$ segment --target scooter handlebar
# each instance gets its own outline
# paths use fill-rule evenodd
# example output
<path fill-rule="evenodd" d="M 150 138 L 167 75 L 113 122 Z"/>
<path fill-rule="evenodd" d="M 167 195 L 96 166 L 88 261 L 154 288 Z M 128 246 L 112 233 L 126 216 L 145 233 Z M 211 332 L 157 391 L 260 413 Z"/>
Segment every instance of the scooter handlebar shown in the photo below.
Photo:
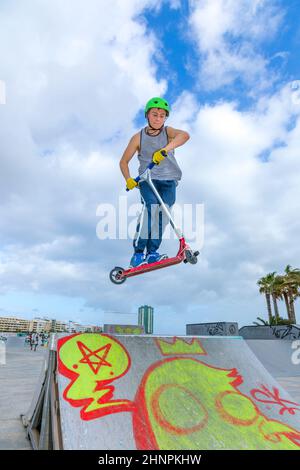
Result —
<path fill-rule="evenodd" d="M 133 179 L 138 183 L 141 179 L 142 174 L 144 174 L 148 169 L 150 170 L 155 166 L 157 165 L 152 161 L 147 167 L 145 171 L 140 175 Z M 162 153 L 163 156 L 166 157 L 168 156 L 167 152 L 163 150 Z M 127 193 L 129 190 L 127 187 L 126 189 Z"/>

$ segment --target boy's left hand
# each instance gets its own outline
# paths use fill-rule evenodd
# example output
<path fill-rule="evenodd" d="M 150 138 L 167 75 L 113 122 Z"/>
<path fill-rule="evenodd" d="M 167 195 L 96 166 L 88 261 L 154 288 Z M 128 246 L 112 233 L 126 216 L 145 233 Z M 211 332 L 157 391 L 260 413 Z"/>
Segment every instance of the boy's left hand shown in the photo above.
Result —
<path fill-rule="evenodd" d="M 158 165 L 164 160 L 167 153 L 167 151 L 163 148 L 153 153 L 152 161 L 156 164 Z"/>

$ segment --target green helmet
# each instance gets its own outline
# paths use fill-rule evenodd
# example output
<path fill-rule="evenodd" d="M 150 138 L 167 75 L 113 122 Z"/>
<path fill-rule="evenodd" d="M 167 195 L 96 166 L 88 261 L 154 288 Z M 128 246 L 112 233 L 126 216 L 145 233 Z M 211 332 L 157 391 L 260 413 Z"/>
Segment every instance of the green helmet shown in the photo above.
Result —
<path fill-rule="evenodd" d="M 155 98 L 151 98 L 147 103 L 145 107 L 145 115 L 147 115 L 147 112 L 152 108 L 157 108 L 165 110 L 168 116 L 170 111 L 170 107 L 167 101 L 159 97 L 153 97 Z"/>

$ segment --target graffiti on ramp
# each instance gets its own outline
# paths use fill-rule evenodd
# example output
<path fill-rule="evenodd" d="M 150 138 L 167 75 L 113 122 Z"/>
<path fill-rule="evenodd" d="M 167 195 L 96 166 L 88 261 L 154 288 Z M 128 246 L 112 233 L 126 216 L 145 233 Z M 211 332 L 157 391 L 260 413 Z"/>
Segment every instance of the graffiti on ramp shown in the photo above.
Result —
<path fill-rule="evenodd" d="M 230 448 L 243 449 L 300 449 L 300 432 L 286 423 L 278 410 L 278 403 L 283 403 L 286 409 L 290 405 L 290 414 L 300 412 L 300 405 L 287 403 L 280 396 L 278 389 L 275 401 L 271 396 L 269 406 L 274 412 L 271 419 L 260 408 L 260 402 L 266 398 L 267 385 L 262 385 L 263 389 L 249 389 L 249 393 L 242 393 L 239 389 L 244 382 L 242 374 L 233 363 L 230 369 L 221 368 L 216 364 L 203 362 L 202 357 L 208 358 L 208 354 L 200 340 L 193 338 L 184 339 L 180 338 L 166 339 L 146 338 L 145 348 L 150 348 L 157 360 L 146 366 L 138 381 L 138 386 L 130 400 L 122 390 L 122 379 L 131 374 L 136 374 L 135 360 L 143 358 L 143 347 L 134 353 L 139 357 L 131 357 L 123 339 L 104 334 L 78 334 L 58 339 L 58 363 L 59 373 L 71 380 L 63 394 L 63 398 L 73 407 L 80 407 L 80 418 L 85 421 L 100 419 L 104 416 L 128 411 L 132 416 L 132 432 L 137 449 L 226 449 Z M 118 397 L 114 388 L 118 382 Z"/>
<path fill-rule="evenodd" d="M 59 372 L 69 378 L 71 382 L 64 392 L 63 398 L 73 406 L 82 408 L 80 413 L 83 420 L 95 419 L 108 414 L 117 413 L 123 411 L 131 411 L 133 407 L 133 403 L 125 399 L 113 399 L 114 391 L 114 387 L 111 383 L 125 375 L 130 368 L 131 362 L 129 355 L 121 343 L 107 335 L 76 334 L 71 336 L 60 339 L 58 343 L 58 362 Z"/>

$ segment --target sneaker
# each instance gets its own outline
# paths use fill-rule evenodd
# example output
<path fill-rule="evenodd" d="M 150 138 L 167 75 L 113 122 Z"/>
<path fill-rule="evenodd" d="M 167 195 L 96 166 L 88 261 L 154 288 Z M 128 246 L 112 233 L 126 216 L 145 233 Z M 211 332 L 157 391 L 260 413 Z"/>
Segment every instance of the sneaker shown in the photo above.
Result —
<path fill-rule="evenodd" d="M 138 252 L 133 255 L 130 262 L 130 268 L 134 268 L 136 267 L 147 263 L 146 260 L 144 253 L 140 253 Z"/>
<path fill-rule="evenodd" d="M 148 264 L 160 261 L 169 257 L 165 254 L 160 255 L 158 252 L 149 252 L 146 257 L 146 261 Z"/>

